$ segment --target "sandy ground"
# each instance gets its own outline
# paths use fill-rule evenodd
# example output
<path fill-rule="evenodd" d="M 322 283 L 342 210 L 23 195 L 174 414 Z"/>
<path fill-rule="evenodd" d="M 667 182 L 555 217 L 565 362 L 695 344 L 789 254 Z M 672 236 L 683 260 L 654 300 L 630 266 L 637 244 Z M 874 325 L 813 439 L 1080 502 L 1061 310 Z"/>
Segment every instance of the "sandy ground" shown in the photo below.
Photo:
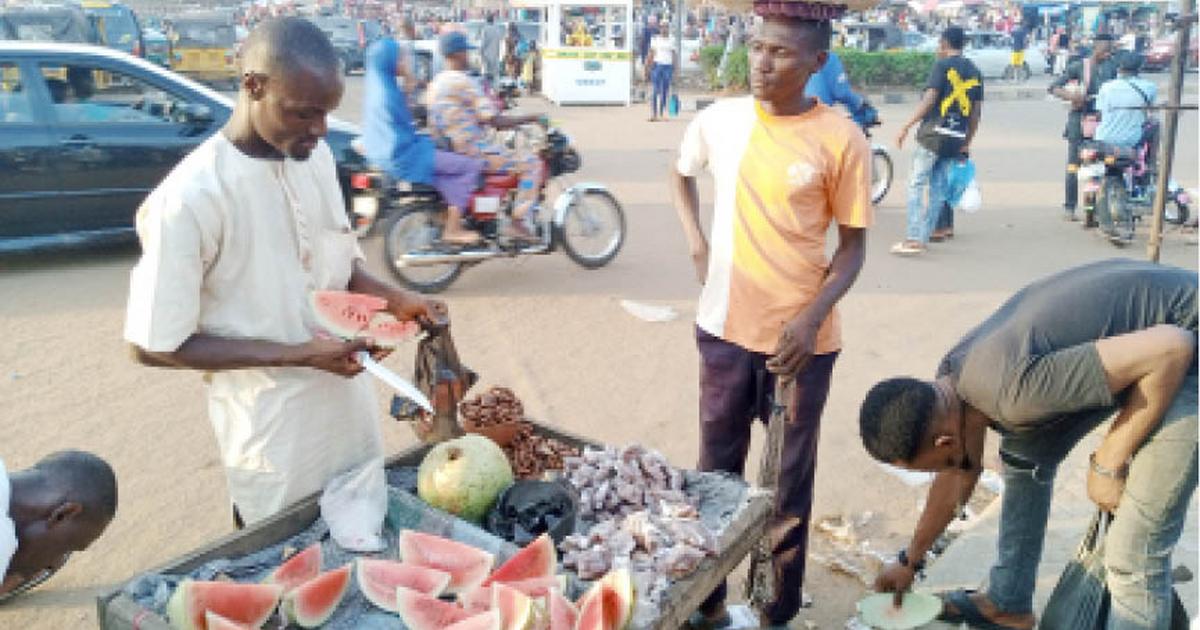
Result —
<path fill-rule="evenodd" d="M 692 332 L 696 286 L 663 178 L 685 122 L 646 123 L 643 107 L 558 110 L 554 112 L 582 149 L 585 167 L 576 179 L 610 184 L 628 213 L 629 235 L 625 250 L 607 269 L 581 271 L 562 255 L 514 262 L 491 262 L 468 271 L 444 296 L 451 309 L 461 357 L 482 375 L 482 383 L 514 387 L 534 417 L 612 444 L 640 442 L 664 451 L 676 465 L 690 466 L 697 458 L 697 359 Z M 0 609 L 0 628 L 57 628 L 95 627 L 94 598 L 142 570 L 161 564 L 230 531 L 228 501 L 197 374 L 142 368 L 130 362 L 121 334 L 128 270 L 135 261 L 136 249 L 124 248 L 0 259 L 0 453 L 10 468 L 23 468 L 56 448 L 83 448 L 105 456 L 119 472 L 121 503 L 116 521 L 92 549 L 80 554 L 50 584 Z M 815 516 L 875 513 L 867 532 L 879 549 L 897 549 L 910 534 L 920 496 L 871 461 L 858 443 L 855 412 L 863 394 L 878 379 L 897 374 L 930 375 L 943 351 L 1014 289 L 1035 278 L 1071 265 L 1115 255 L 1144 256 L 1143 243 L 1120 253 L 1058 217 L 1064 144 L 1059 138 L 1063 113 L 1058 105 L 1038 101 L 994 104 L 986 110 L 976 152 L 986 208 L 979 215 L 959 216 L 958 237 L 919 260 L 898 260 L 886 251 L 902 232 L 904 187 L 898 183 L 880 209 L 864 273 L 842 306 L 845 349 L 838 363 L 823 428 Z M 858 582 L 813 565 L 807 589 L 816 603 L 802 617 L 824 628 L 840 628 L 864 590 Z M 1184 115 L 1178 172 L 1187 185 L 1197 186 L 1196 117 Z M 651 325 L 627 315 L 617 303 L 622 297 L 671 306 L 680 312 L 676 321 Z M 1195 235 L 1169 234 L 1163 250 L 1165 262 L 1196 269 Z M 390 449 L 412 444 L 410 429 L 384 419 Z M 889 138 L 909 109 L 887 106 L 882 138 Z M 397 371 L 411 371 L 411 348 L 387 360 Z M 355 119 L 356 84 L 350 84 L 345 117 Z M 371 264 L 382 271 L 377 243 L 367 243 Z M 908 155 L 897 155 L 898 182 L 903 182 Z"/>

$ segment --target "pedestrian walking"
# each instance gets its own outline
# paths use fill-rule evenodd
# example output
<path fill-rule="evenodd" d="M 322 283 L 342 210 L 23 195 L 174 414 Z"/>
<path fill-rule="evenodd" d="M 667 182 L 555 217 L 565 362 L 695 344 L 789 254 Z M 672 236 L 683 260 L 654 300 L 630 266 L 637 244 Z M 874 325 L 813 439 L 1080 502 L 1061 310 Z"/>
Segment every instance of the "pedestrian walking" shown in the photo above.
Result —
<path fill-rule="evenodd" d="M 501 55 L 501 44 L 505 36 L 505 30 L 502 25 L 496 23 L 496 17 L 494 12 L 488 12 L 486 22 L 481 32 L 479 53 L 482 61 L 485 76 L 492 85 L 498 84 L 503 68 L 503 61 Z"/>
<path fill-rule="evenodd" d="M 1070 63 L 1064 73 L 1051 83 L 1049 90 L 1051 94 L 1069 103 L 1070 109 L 1063 135 L 1067 142 L 1067 161 L 1065 181 L 1065 197 L 1063 207 L 1063 219 L 1069 221 L 1077 221 L 1076 211 L 1078 200 L 1078 170 L 1081 162 L 1080 149 L 1083 141 L 1092 139 L 1099 124 L 1098 112 L 1095 106 L 1095 97 L 1103 84 L 1116 76 L 1116 66 L 1112 59 L 1113 38 L 1105 33 L 1095 36 L 1090 57 Z M 1088 229 L 1097 225 L 1093 209 L 1088 209 L 1083 226 Z"/>
<path fill-rule="evenodd" d="M 953 210 L 946 202 L 947 177 L 954 160 L 966 158 L 978 128 L 984 95 L 982 76 L 975 64 L 962 55 L 966 35 L 961 27 L 951 26 L 944 30 L 939 40 L 938 58 L 927 81 L 922 99 L 912 117 L 902 128 L 897 138 L 897 147 L 901 149 L 911 128 L 919 124 L 908 186 L 906 238 L 891 248 L 891 253 L 899 255 L 918 255 L 923 253 L 930 239 L 941 240 L 953 237 Z"/>
<path fill-rule="evenodd" d="M 774 600 L 763 609 L 762 627 L 783 627 L 799 612 L 812 507 L 819 425 L 841 343 L 836 305 L 855 281 L 864 261 L 866 231 L 874 218 L 870 197 L 870 147 L 863 133 L 849 118 L 803 94 L 808 78 L 825 64 L 830 41 L 830 22 L 768 15 L 749 46 L 752 96 L 720 100 L 696 115 L 684 134 L 672 180 L 675 202 L 702 288 L 697 309 L 696 335 L 700 358 L 700 469 L 743 474 L 753 420 L 768 421 L 777 377 L 794 379 L 793 417 L 786 424 L 774 520 L 768 529 L 775 566 Z M 712 174 L 716 190 L 711 245 L 701 229 L 696 178 L 704 168 Z M 691 620 L 692 627 L 719 627 L 730 618 L 725 608 L 726 586 L 722 582 Z M 837 224 L 838 244 L 832 259 L 826 257 L 826 240 L 831 222 Z"/>
<path fill-rule="evenodd" d="M 645 72 L 652 86 L 651 105 L 652 114 L 649 120 L 653 122 L 658 121 L 667 111 L 668 100 L 670 96 L 675 64 L 676 47 L 674 38 L 669 35 L 655 36 L 652 41 Z"/>

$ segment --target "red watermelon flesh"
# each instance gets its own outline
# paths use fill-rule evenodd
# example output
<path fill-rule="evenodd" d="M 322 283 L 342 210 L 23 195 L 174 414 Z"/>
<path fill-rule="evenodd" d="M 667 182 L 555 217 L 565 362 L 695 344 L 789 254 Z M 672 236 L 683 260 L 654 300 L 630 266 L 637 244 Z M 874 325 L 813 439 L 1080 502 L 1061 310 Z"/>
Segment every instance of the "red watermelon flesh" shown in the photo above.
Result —
<path fill-rule="evenodd" d="M 387 307 L 387 301 L 373 296 L 342 291 L 314 291 L 309 298 L 318 323 L 330 333 L 348 339 L 354 337 L 367 328 L 375 312 Z"/>
<path fill-rule="evenodd" d="M 344 597 L 350 582 L 350 564 L 322 574 L 306 582 L 284 595 L 281 607 L 285 619 L 304 628 L 316 628 L 328 621 Z"/>
<path fill-rule="evenodd" d="M 400 533 L 399 542 L 399 552 L 401 561 L 446 572 L 452 577 L 445 592 L 458 594 L 472 590 L 485 580 L 493 565 L 493 555 L 475 547 L 437 536 L 409 530 Z"/>
<path fill-rule="evenodd" d="M 207 630 L 206 611 L 212 611 L 231 621 L 259 628 L 266 622 L 277 606 L 282 592 L 282 586 L 265 584 L 247 584 L 231 582 L 210 582 L 186 580 L 178 585 L 167 606 L 168 617 L 174 627 L 180 630 Z"/>
<path fill-rule="evenodd" d="M 622 630 L 629 622 L 632 610 L 632 595 L 620 593 L 611 578 L 611 573 L 596 583 L 578 603 L 579 613 L 575 630 Z"/>
<path fill-rule="evenodd" d="M 472 617 L 472 614 L 455 605 L 410 589 L 400 586 L 396 590 L 397 611 L 406 627 L 410 630 L 442 630 L 448 626 Z"/>
<path fill-rule="evenodd" d="M 457 601 L 459 606 L 470 612 L 475 613 L 486 611 L 491 607 L 492 601 L 492 586 L 480 586 L 465 592 L 458 595 Z"/>
<path fill-rule="evenodd" d="M 255 630 L 250 626 L 232 621 L 210 610 L 205 612 L 205 618 L 207 626 L 207 630 Z"/>
<path fill-rule="evenodd" d="M 420 331 L 420 326 L 415 322 L 409 321 L 401 322 L 388 313 L 375 313 L 368 326 L 359 336 L 369 338 L 379 347 L 393 348 L 404 342 L 414 338 Z"/>
<path fill-rule="evenodd" d="M 515 554 L 484 581 L 484 585 L 490 584 L 494 582 L 514 582 L 538 578 L 554 578 L 558 562 L 557 553 L 552 539 L 546 534 L 542 534 Z"/>
<path fill-rule="evenodd" d="M 503 583 L 492 584 L 492 610 L 498 610 L 501 614 L 502 630 L 525 630 L 532 625 L 534 618 L 534 611 L 533 600 L 525 594 Z"/>
<path fill-rule="evenodd" d="M 380 608 L 392 612 L 396 612 L 395 601 L 397 587 L 402 586 L 421 593 L 435 597 L 441 594 L 450 583 L 450 575 L 445 572 L 413 564 L 359 557 L 356 564 L 356 577 L 360 590 L 371 603 Z"/>
<path fill-rule="evenodd" d="M 502 630 L 500 612 L 496 610 L 488 610 L 481 613 L 455 623 L 445 628 L 445 630 Z"/>
<path fill-rule="evenodd" d="M 579 611 L 572 602 L 565 597 L 559 589 L 553 588 L 548 595 L 547 610 L 549 618 L 549 630 L 574 630 L 579 615 Z"/>
<path fill-rule="evenodd" d="M 283 587 L 285 593 L 314 578 L 320 573 L 322 562 L 321 544 L 318 542 L 294 555 L 277 568 L 265 579 L 263 583 L 277 584 Z"/>

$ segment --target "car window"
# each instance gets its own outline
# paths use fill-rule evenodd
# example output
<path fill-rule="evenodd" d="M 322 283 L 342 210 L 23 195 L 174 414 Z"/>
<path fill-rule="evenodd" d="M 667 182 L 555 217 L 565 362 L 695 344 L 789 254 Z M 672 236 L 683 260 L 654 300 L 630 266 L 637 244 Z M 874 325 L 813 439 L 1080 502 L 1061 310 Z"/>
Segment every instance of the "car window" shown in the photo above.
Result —
<path fill-rule="evenodd" d="M 0 63 L 0 123 L 30 123 L 34 121 L 31 96 L 21 80 L 20 70 L 15 64 L 11 63 Z"/>
<path fill-rule="evenodd" d="M 59 122 L 79 123 L 166 124 L 174 121 L 183 104 L 182 100 L 136 77 L 117 71 L 85 65 L 42 64 L 41 69 L 52 99 L 54 112 Z"/>

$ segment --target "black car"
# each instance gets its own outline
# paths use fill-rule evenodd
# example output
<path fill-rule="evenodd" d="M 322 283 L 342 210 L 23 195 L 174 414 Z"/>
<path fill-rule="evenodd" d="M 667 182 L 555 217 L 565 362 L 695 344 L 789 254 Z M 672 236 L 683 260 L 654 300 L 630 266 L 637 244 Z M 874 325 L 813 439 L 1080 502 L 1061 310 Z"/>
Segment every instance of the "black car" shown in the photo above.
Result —
<path fill-rule="evenodd" d="M 230 99 L 200 84 L 120 51 L 89 45 L 0 41 L 0 250 L 74 243 L 82 239 L 132 235 L 134 214 L 141 201 L 188 152 L 221 128 L 233 111 Z M 332 119 L 326 141 L 335 155 L 342 191 L 348 192 L 350 174 L 363 166 L 363 159 L 350 145 L 358 130 L 353 126 Z"/>

